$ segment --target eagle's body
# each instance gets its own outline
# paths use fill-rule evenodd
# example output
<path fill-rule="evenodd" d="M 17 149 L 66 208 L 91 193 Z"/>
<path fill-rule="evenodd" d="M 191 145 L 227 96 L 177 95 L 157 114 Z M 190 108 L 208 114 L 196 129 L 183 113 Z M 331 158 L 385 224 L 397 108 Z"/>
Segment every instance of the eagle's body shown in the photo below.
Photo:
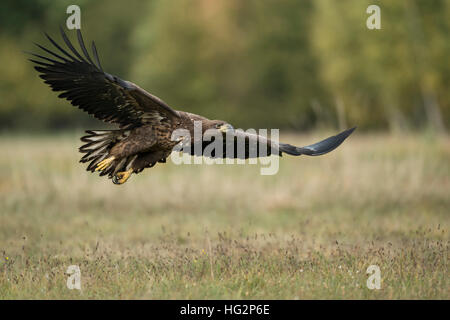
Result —
<path fill-rule="evenodd" d="M 85 154 L 80 161 L 89 163 L 87 171 L 100 171 L 100 175 L 107 175 L 117 184 L 123 184 L 132 173 L 138 173 L 148 167 L 152 167 L 158 162 L 165 162 L 173 149 L 181 141 L 172 139 L 175 130 L 184 129 L 190 133 L 191 141 L 187 141 L 194 146 L 195 125 L 201 122 L 202 134 L 209 130 L 217 130 L 224 135 L 230 135 L 236 146 L 241 138 L 245 143 L 245 149 L 241 157 L 234 152 L 231 157 L 249 158 L 253 156 L 248 150 L 252 142 L 264 143 L 268 146 L 266 155 L 287 153 L 293 155 L 320 155 L 335 149 L 349 136 L 354 129 L 348 130 L 315 144 L 305 147 L 296 147 L 288 144 L 276 143 L 264 137 L 233 130 L 232 126 L 221 120 L 211 120 L 198 115 L 173 109 L 160 99 L 130 82 L 104 72 L 100 63 L 95 45 L 92 42 L 92 50 L 95 64 L 84 45 L 80 30 L 77 30 L 78 39 L 83 55 L 78 52 L 61 29 L 63 39 L 71 53 L 61 47 L 47 35 L 47 37 L 59 52 L 54 52 L 42 46 L 38 46 L 53 57 L 51 58 L 36 54 L 31 54 L 41 60 L 29 59 L 36 64 L 35 69 L 41 73 L 40 77 L 55 91 L 63 92 L 58 97 L 67 99 L 74 105 L 103 121 L 120 125 L 118 130 L 89 130 L 81 140 L 86 143 L 79 150 Z M 201 151 L 209 144 L 202 141 Z M 230 157 L 223 153 L 222 157 Z M 195 148 L 191 148 L 192 155 Z"/>
<path fill-rule="evenodd" d="M 138 173 L 148 167 L 152 167 L 158 162 L 164 163 L 174 148 L 180 141 L 176 140 L 172 140 L 172 133 L 178 129 L 184 129 L 188 131 L 193 140 L 195 121 L 201 121 L 203 128 L 208 129 L 214 124 L 223 122 L 206 119 L 203 117 L 185 112 L 178 111 L 179 117 L 178 121 L 163 121 L 163 119 L 155 120 L 155 124 L 147 124 L 131 129 L 105 130 L 87 131 L 88 134 L 80 139 L 87 143 L 80 148 L 80 152 L 86 153 L 80 162 L 90 162 L 87 169 L 93 172 L 96 170 L 99 163 L 104 160 L 114 158 L 109 164 L 109 170 L 102 170 L 101 175 L 110 174 L 114 182 L 120 182 L 120 177 L 114 178 L 117 173 L 124 168 L 128 171 L 131 167 L 134 173 Z"/>

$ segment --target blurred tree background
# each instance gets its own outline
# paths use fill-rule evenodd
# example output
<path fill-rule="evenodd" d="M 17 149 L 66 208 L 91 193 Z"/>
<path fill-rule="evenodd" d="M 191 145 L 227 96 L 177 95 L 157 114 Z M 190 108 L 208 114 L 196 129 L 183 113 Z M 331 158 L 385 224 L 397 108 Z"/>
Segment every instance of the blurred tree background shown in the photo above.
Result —
<path fill-rule="evenodd" d="M 2 131 L 19 130 L 48 130 L 74 128 L 88 125 L 97 129 L 101 124 L 57 97 L 38 77 L 24 51 L 41 52 L 32 42 L 49 45 L 43 34 L 47 32 L 61 42 L 57 25 L 65 26 L 67 5 L 78 4 L 81 9 L 81 25 L 85 41 L 95 40 L 104 69 L 108 72 L 136 83 L 164 100 L 174 108 L 228 121 L 241 128 L 276 128 L 303 130 L 319 127 L 341 127 L 357 125 L 364 130 L 413 130 L 429 128 L 442 133 L 450 126 L 450 0 L 423 0 L 383 1 L 347 0 L 343 1 L 323 0 L 308 1 L 294 0 L 158 0 L 98 1 L 7 0 L 0 4 L 0 127 Z M 381 7 L 381 30 L 368 30 L 366 9 L 372 3 Z M 70 38 L 74 39 L 74 32 L 69 31 Z"/>

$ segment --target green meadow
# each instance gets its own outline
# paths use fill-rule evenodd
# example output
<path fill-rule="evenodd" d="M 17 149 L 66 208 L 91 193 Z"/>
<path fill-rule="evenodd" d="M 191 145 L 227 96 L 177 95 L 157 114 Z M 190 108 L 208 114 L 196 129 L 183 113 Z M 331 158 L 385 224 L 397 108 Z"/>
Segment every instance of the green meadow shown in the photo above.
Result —
<path fill-rule="evenodd" d="M 448 265 L 450 214 L 450 137 L 427 134 L 364 134 L 357 131 L 340 147 L 328 155 L 317 157 L 282 157 L 277 175 L 261 176 L 259 165 L 175 165 L 169 161 L 130 178 L 123 186 L 113 185 L 110 180 L 85 171 L 85 167 L 78 162 L 79 133 L 47 135 L 0 135 L 0 299 L 406 299 L 450 299 Z M 282 141 L 304 146 L 327 136 L 331 132 L 315 132 L 307 135 L 281 135 Z M 67 267 L 78 265 L 81 272 L 81 290 L 68 290 L 66 283 L 68 278 Z M 380 266 L 382 288 L 371 290 L 365 285 L 370 274 L 365 272 L 370 265 Z"/>

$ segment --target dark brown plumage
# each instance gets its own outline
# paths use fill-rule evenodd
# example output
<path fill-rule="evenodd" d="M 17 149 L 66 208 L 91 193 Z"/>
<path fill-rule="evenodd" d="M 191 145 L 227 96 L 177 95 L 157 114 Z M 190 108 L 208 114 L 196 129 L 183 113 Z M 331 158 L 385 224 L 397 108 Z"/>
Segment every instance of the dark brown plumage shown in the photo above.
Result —
<path fill-rule="evenodd" d="M 337 147 L 350 135 L 354 128 L 310 146 L 304 147 L 296 147 L 288 144 L 276 143 L 264 137 L 250 134 L 237 130 L 233 130 L 232 126 L 221 120 L 210 120 L 201 116 L 172 109 L 165 102 L 131 82 L 123 80 L 103 71 L 94 42 L 92 44 L 93 60 L 86 49 L 80 30 L 76 31 L 82 55 L 75 49 L 61 27 L 61 35 L 68 49 L 64 49 L 46 34 L 48 39 L 56 49 L 56 52 L 36 44 L 52 57 L 31 53 L 40 60 L 30 59 L 43 80 L 55 91 L 61 92 L 58 97 L 67 99 L 74 105 L 103 121 L 118 124 L 119 128 L 115 130 L 88 130 L 86 135 L 80 139 L 86 143 L 79 149 L 84 155 L 80 161 L 88 164 L 87 171 L 100 171 L 100 175 L 107 175 L 117 184 L 123 184 L 132 173 L 137 173 L 160 162 L 165 162 L 175 145 L 181 142 L 172 140 L 172 133 L 177 129 L 184 129 L 189 131 L 191 135 L 190 148 L 189 152 L 193 155 L 201 155 L 211 141 L 194 141 L 194 121 L 200 121 L 203 135 L 210 129 L 218 130 L 224 135 L 231 135 L 234 153 L 230 154 L 224 151 L 221 155 L 210 154 L 211 157 L 222 157 L 245 158 L 259 156 L 258 150 L 252 150 L 253 142 L 267 145 L 267 155 L 286 153 L 292 155 L 318 155 L 326 153 Z M 243 150 L 237 150 L 240 140 L 245 141 Z M 201 148 L 195 148 L 195 143 L 201 143 Z"/>

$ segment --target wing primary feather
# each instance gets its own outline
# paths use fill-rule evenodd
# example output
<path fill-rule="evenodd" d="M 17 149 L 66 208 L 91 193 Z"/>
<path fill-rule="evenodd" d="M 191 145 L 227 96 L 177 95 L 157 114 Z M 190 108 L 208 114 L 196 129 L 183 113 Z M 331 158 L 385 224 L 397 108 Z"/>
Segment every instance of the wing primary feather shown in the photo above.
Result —
<path fill-rule="evenodd" d="M 60 25 L 60 29 L 61 35 L 64 41 L 71 51 L 82 61 L 88 63 L 78 52 L 73 46 L 72 44 L 65 33 L 62 27 Z"/>
<path fill-rule="evenodd" d="M 95 59 L 97 63 L 98 68 L 103 72 L 103 69 L 100 62 L 97 51 L 94 41 L 92 41 L 92 46 L 91 44 L 93 54 Z"/>
<path fill-rule="evenodd" d="M 52 44 L 63 53 L 72 60 L 75 61 L 79 61 L 76 58 L 69 54 L 66 50 L 61 47 L 46 33 L 44 33 L 45 35 Z"/>
<path fill-rule="evenodd" d="M 82 35 L 80 29 L 77 29 L 77 36 L 79 44 L 85 56 L 91 64 L 95 66 L 95 65 L 92 61 L 90 56 L 85 46 Z"/>
<path fill-rule="evenodd" d="M 70 61 L 63 57 L 40 45 L 36 43 L 33 43 L 41 49 L 50 54 L 62 60 L 62 61 L 69 62 L 70 62 Z"/>
<path fill-rule="evenodd" d="M 52 64 L 44 63 L 44 62 L 32 59 L 27 59 L 30 61 L 37 64 L 48 67 L 54 67 L 54 65 Z"/>
<path fill-rule="evenodd" d="M 57 61 L 56 61 L 38 54 L 37 54 L 30 52 L 24 51 L 24 53 L 29 54 L 35 57 L 51 62 L 54 64 L 55 64 L 62 63 Z"/>

